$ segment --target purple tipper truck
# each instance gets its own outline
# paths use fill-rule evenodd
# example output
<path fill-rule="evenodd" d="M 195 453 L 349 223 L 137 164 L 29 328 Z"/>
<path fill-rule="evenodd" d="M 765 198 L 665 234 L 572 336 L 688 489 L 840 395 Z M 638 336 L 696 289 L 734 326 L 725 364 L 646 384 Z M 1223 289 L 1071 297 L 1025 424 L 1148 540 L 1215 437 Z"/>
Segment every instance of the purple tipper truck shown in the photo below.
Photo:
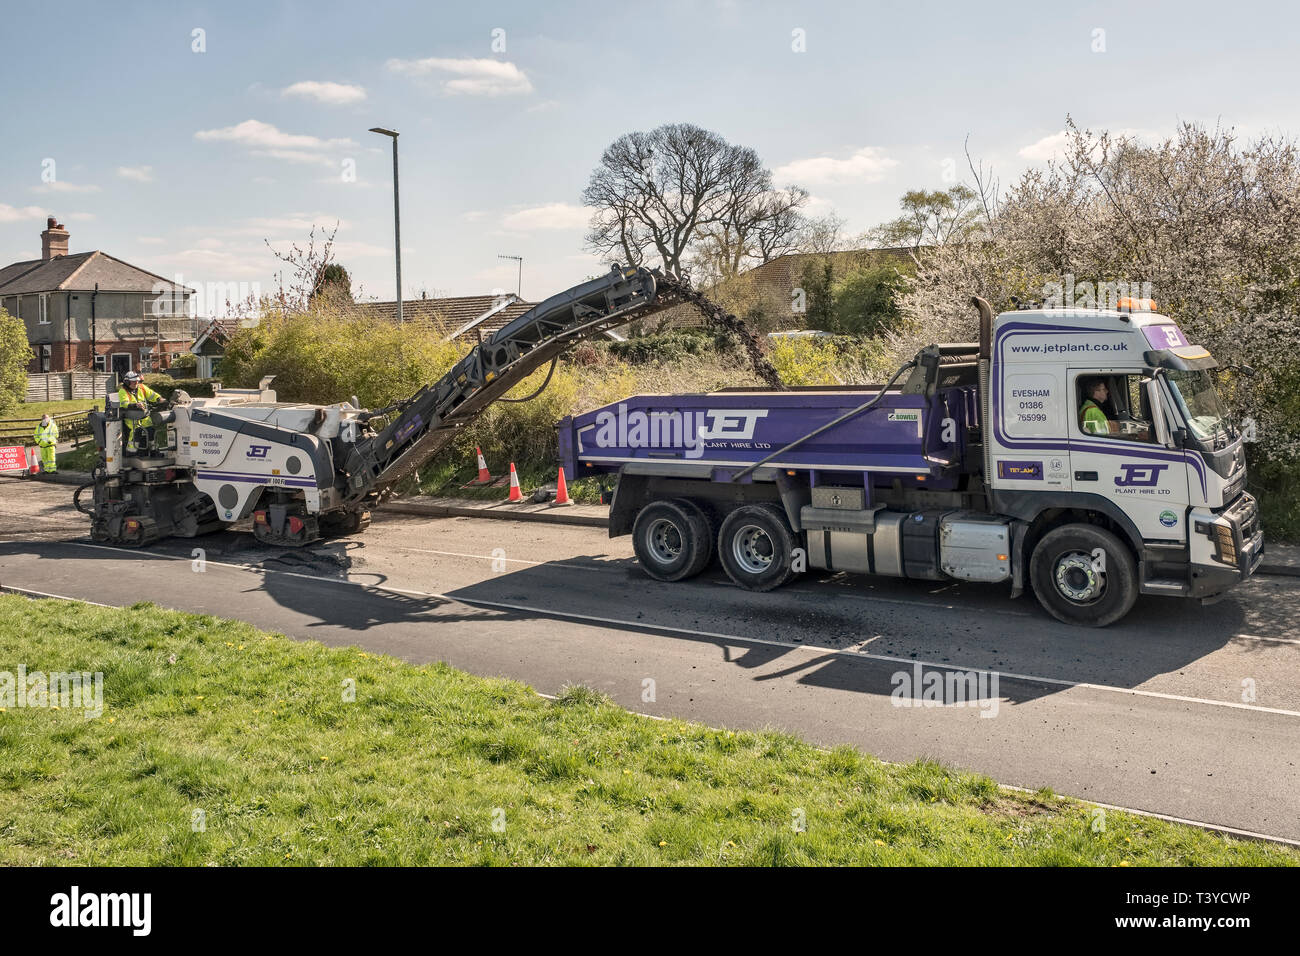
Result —
<path fill-rule="evenodd" d="M 1034 310 L 994 315 L 979 298 L 980 343 L 926 347 L 885 385 L 636 396 L 559 423 L 561 462 L 570 476 L 617 475 L 609 535 L 632 534 L 635 553 L 646 572 L 664 582 L 689 579 L 716 559 L 736 585 L 768 591 L 810 568 L 919 579 L 1009 583 L 1013 597 L 1030 588 L 1050 614 L 1069 623 L 1104 627 L 1124 616 L 1141 593 L 1215 600 L 1254 571 L 1264 550 L 1255 502 L 1244 490 L 1243 436 L 1221 405 L 1207 372 L 1217 363 L 1147 302 L 1123 302 L 1118 310 Z M 1082 408 L 1106 384 L 1102 415 L 1085 422 Z"/>

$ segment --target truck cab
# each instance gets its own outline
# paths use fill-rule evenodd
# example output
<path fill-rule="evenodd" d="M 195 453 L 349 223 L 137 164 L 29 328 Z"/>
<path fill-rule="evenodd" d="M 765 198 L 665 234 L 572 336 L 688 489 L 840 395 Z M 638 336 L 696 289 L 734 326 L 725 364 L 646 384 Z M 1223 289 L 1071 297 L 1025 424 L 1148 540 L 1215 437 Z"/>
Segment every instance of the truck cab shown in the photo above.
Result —
<path fill-rule="evenodd" d="M 1255 500 L 1245 492 L 1244 438 L 1217 396 L 1210 371 L 1218 364 L 1206 349 L 1190 343 L 1173 320 L 1153 310 L 1151 300 L 1121 300 L 1116 310 L 1034 310 L 1003 313 L 993 323 L 988 441 L 989 484 L 992 510 L 1031 523 L 1061 508 L 1086 513 L 1120 533 L 1133 546 L 1140 593 L 1208 598 L 1220 594 L 1251 573 L 1261 559 L 1263 543 Z M 1087 574 L 1067 572 L 1061 586 L 1070 595 L 1088 590 Z"/>

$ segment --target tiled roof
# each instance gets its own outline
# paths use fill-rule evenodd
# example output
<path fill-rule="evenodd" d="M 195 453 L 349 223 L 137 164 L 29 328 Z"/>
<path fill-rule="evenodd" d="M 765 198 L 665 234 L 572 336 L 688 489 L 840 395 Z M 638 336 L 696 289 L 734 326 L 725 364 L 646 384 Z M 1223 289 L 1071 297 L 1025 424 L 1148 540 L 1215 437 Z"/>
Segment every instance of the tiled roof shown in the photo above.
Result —
<path fill-rule="evenodd" d="M 403 300 L 403 318 L 405 322 L 424 321 L 445 328 L 449 334 L 491 310 L 500 299 L 497 295 L 472 296 Z M 531 309 L 536 303 L 521 301 L 515 301 L 465 334 L 471 338 L 476 338 L 476 330 L 486 336 Z M 357 312 L 396 321 L 396 301 L 379 301 L 357 303 L 354 307 Z"/>
<path fill-rule="evenodd" d="M 20 262 L 17 262 L 0 269 L 0 287 L 36 267 L 40 265 L 43 260 L 37 259 Z"/>
<path fill-rule="evenodd" d="M 66 291 L 93 291 L 97 285 L 100 292 L 136 292 L 152 294 L 192 291 L 164 278 L 99 251 L 53 257 L 47 261 L 37 260 L 15 263 L 0 271 L 0 295 L 43 293 Z"/>

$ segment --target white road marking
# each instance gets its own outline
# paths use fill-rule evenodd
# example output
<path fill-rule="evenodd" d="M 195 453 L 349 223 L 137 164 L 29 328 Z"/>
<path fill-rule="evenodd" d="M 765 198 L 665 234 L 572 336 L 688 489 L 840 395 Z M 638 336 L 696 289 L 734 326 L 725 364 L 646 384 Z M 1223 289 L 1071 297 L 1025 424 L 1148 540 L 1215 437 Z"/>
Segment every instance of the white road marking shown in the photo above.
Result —
<path fill-rule="evenodd" d="M 546 566 L 568 568 L 586 571 L 595 571 L 603 573 L 622 573 L 622 569 L 609 568 L 560 562 L 542 561 L 535 561 L 524 559 L 427 549 L 389 545 L 390 549 L 404 551 L 476 559 L 491 562 L 501 560 L 506 562 L 536 566 Z"/>
<path fill-rule="evenodd" d="M 1231 635 L 1231 639 L 1235 641 L 1254 641 L 1294 645 L 1300 645 L 1300 640 L 1294 639 L 1265 637 L 1245 634 Z"/>
<path fill-rule="evenodd" d="M 1015 680 L 1192 704 L 1248 711 L 1300 718 L 1300 711 L 1145 690 L 996 670 L 971 666 L 824 647 L 680 627 L 672 625 L 607 617 L 513 603 L 492 601 L 383 585 L 371 585 L 345 579 L 207 560 L 208 565 L 264 574 L 279 574 L 338 585 L 343 584 L 365 589 L 421 597 L 474 607 L 519 611 L 545 616 L 643 631 L 656 631 L 747 644 L 759 644 L 823 655 L 832 655 L 904 665 L 910 668 L 916 665 L 947 671 L 970 671 Z M 176 561 L 190 561 L 189 557 L 173 556 L 80 542 L 66 542 L 71 546 L 153 557 Z"/>

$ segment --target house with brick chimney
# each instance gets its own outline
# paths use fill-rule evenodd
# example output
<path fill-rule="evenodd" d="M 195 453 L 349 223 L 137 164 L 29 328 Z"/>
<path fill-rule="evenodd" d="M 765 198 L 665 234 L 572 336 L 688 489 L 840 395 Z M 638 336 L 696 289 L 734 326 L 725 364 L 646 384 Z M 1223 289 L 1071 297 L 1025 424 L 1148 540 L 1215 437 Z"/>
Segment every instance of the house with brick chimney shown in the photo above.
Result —
<path fill-rule="evenodd" d="M 165 370 L 175 358 L 188 352 L 193 336 L 188 304 L 193 290 L 100 251 L 69 254 L 69 231 L 51 217 L 41 235 L 41 258 L 13 263 L 0 269 L 0 306 L 24 322 L 34 357 L 27 370 L 36 373 L 87 369 L 116 372 Z"/>

